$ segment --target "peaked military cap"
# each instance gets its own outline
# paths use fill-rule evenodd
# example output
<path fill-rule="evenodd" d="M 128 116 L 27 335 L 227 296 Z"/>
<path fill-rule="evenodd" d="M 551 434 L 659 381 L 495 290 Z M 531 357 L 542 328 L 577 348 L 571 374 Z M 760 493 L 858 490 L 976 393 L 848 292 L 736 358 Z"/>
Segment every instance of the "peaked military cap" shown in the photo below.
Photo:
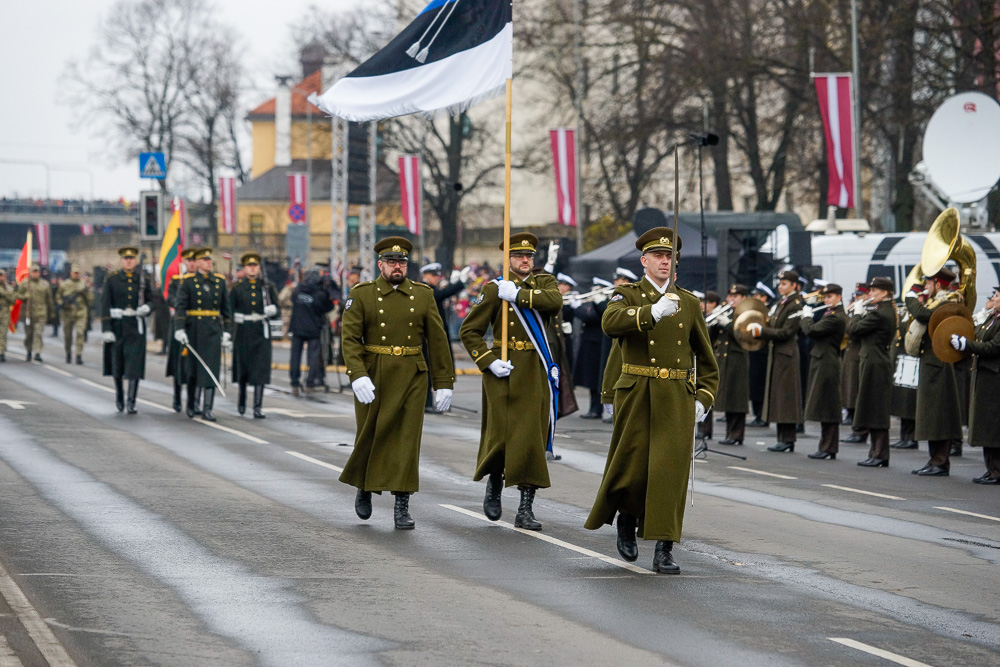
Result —
<path fill-rule="evenodd" d="M 209 247 L 203 247 L 195 250 L 194 255 L 193 254 L 194 259 L 210 259 L 213 252 L 213 248 Z"/>
<path fill-rule="evenodd" d="M 869 289 L 879 289 L 884 290 L 891 294 L 895 293 L 894 284 L 891 278 L 880 276 L 872 278 L 869 284 Z"/>
<path fill-rule="evenodd" d="M 250 264 L 257 265 L 261 264 L 261 259 L 260 255 L 255 251 L 245 253 L 241 256 L 240 263 L 245 266 Z"/>
<path fill-rule="evenodd" d="M 729 287 L 728 294 L 735 295 L 749 296 L 749 290 L 747 286 L 742 284 L 734 284 Z"/>
<path fill-rule="evenodd" d="M 374 248 L 380 258 L 407 259 L 413 248 L 412 243 L 408 240 L 402 237 L 396 236 L 391 236 L 383 239 L 377 243 Z"/>
<path fill-rule="evenodd" d="M 778 280 L 787 280 L 793 283 L 799 282 L 799 275 L 796 271 L 792 270 L 781 271 L 778 276 Z"/>
<path fill-rule="evenodd" d="M 138 257 L 139 253 L 139 248 L 132 246 L 126 246 L 119 248 L 118 253 L 120 257 L 125 258 L 133 258 Z"/>
<path fill-rule="evenodd" d="M 655 227 L 642 235 L 636 240 L 635 247 L 642 253 L 667 250 L 672 252 L 675 250 L 680 251 L 682 244 L 682 240 L 678 238 L 675 245 L 673 230 L 667 227 Z"/>
<path fill-rule="evenodd" d="M 525 232 L 511 235 L 510 240 L 510 252 L 525 252 L 534 253 L 538 245 L 538 238 L 533 234 Z M 503 250 L 503 245 L 502 241 L 498 248 Z"/>
<path fill-rule="evenodd" d="M 841 286 L 834 283 L 828 283 L 822 287 L 821 293 L 824 295 L 831 294 L 842 295 L 843 290 Z"/>
<path fill-rule="evenodd" d="M 191 247 L 189 248 L 185 248 L 181 253 L 181 258 L 185 260 L 193 259 L 195 254 L 198 249 L 197 247 Z"/>

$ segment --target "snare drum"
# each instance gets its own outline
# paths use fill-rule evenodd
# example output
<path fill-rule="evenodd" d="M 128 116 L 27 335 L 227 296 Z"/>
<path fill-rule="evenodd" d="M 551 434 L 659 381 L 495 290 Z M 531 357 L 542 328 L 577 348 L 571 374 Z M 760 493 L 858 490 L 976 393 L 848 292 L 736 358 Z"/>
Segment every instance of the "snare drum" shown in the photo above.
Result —
<path fill-rule="evenodd" d="M 919 380 L 919 372 L 920 358 L 907 355 L 898 355 L 894 377 L 894 384 L 899 387 L 911 389 L 917 389 Z"/>
<path fill-rule="evenodd" d="M 283 336 L 283 322 L 280 318 L 269 320 L 267 323 L 269 327 L 270 335 L 271 339 L 280 338 Z"/>

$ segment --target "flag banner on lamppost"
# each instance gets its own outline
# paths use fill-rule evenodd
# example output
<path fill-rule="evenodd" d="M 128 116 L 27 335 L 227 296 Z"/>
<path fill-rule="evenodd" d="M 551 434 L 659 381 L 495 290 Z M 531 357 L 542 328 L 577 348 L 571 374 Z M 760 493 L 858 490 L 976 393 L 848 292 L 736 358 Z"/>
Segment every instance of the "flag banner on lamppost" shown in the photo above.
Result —
<path fill-rule="evenodd" d="M 43 266 L 49 266 L 50 252 L 50 225 L 47 223 L 36 223 L 35 225 L 38 244 L 39 258 L 39 264 Z"/>
<path fill-rule="evenodd" d="M 309 100 L 326 113 L 351 121 L 364 122 L 418 113 L 432 113 L 441 109 L 456 114 L 484 100 L 503 93 L 508 79 L 512 78 L 513 39 L 511 2 L 495 0 L 432 0 L 410 24 L 386 46 L 319 96 L 311 95 Z"/>
<path fill-rule="evenodd" d="M 560 128 L 550 131 L 550 141 L 553 155 L 556 190 L 557 212 L 557 219 L 560 224 L 573 227 L 577 227 L 577 202 L 576 157 L 575 131 L 571 129 Z"/>
<path fill-rule="evenodd" d="M 288 211 L 290 221 L 294 224 L 304 224 L 306 216 L 307 204 L 309 194 L 306 173 L 289 173 L 289 197 L 290 205 Z"/>
<path fill-rule="evenodd" d="M 235 220 L 235 178 L 231 177 L 220 177 L 219 184 L 220 219 L 222 224 L 222 232 L 228 234 L 234 234 L 236 229 Z"/>
<path fill-rule="evenodd" d="M 421 232 L 422 194 L 422 185 L 420 169 L 420 157 L 412 155 L 405 155 L 400 157 L 398 162 L 400 183 L 402 216 L 405 224 L 410 233 L 418 236 Z"/>
<path fill-rule="evenodd" d="M 852 89 L 852 76 L 848 74 L 814 74 L 818 101 L 823 121 L 827 152 L 829 180 L 827 204 L 846 209 L 855 207 L 854 186 L 856 175 L 854 171 L 854 154 L 855 146 Z"/>

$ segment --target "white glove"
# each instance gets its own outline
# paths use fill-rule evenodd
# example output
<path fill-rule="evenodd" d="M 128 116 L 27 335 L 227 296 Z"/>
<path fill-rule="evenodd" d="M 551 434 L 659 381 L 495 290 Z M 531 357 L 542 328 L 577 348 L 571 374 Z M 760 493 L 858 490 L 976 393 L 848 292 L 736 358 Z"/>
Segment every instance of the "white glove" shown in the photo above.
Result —
<path fill-rule="evenodd" d="M 116 335 L 112 332 L 108 331 L 103 333 L 103 343 L 114 343 L 116 340 Z"/>
<path fill-rule="evenodd" d="M 182 329 L 180 329 L 176 331 L 175 330 L 174 339 L 182 345 L 186 345 L 190 342 L 187 333 Z"/>
<path fill-rule="evenodd" d="M 461 271 L 456 269 L 451 272 L 449 279 L 449 283 L 453 284 L 461 280 Z"/>
<path fill-rule="evenodd" d="M 558 252 L 561 246 L 553 240 L 549 245 L 547 256 L 547 260 L 546 264 L 554 266 L 557 262 L 558 258 Z"/>
<path fill-rule="evenodd" d="M 910 299 L 915 299 L 920 298 L 918 294 L 912 291 L 908 291 L 904 296 L 904 301 Z"/>
<path fill-rule="evenodd" d="M 695 417 L 696 423 L 701 423 L 706 417 L 707 412 L 703 404 L 699 400 L 695 400 Z"/>
<path fill-rule="evenodd" d="M 146 304 L 141 304 L 136 310 L 137 316 L 144 317 L 148 315 L 151 311 L 150 305 Z"/>
<path fill-rule="evenodd" d="M 569 301 L 568 305 L 574 310 L 578 308 L 582 305 L 582 301 L 577 297 L 572 297 Z"/>
<path fill-rule="evenodd" d="M 955 350 L 962 351 L 966 350 L 967 342 L 967 338 L 964 336 L 960 336 L 954 333 L 951 337 L 951 345 Z"/>
<path fill-rule="evenodd" d="M 599 305 L 607 300 L 608 296 L 602 292 L 594 294 L 591 300 L 595 305 Z"/>
<path fill-rule="evenodd" d="M 519 290 L 513 281 L 507 280 L 498 280 L 498 294 L 500 299 L 513 303 L 516 301 Z"/>
<path fill-rule="evenodd" d="M 466 283 L 468 282 L 472 270 L 472 266 L 467 266 L 461 270 L 459 278 L 461 282 Z"/>
<path fill-rule="evenodd" d="M 489 369 L 496 377 L 501 378 L 508 377 L 513 369 L 513 365 L 509 362 L 497 359 L 490 363 Z"/>
<path fill-rule="evenodd" d="M 231 334 L 228 332 L 223 332 L 222 339 L 222 347 L 227 350 L 231 350 L 232 348 Z"/>
<path fill-rule="evenodd" d="M 861 300 L 856 302 L 853 308 L 854 314 L 858 316 L 863 316 L 866 312 L 868 304 L 867 300 Z"/>
<path fill-rule="evenodd" d="M 664 295 L 651 307 L 651 313 L 655 323 L 664 317 L 670 316 L 677 312 L 679 308 L 678 301 L 670 298 Z"/>
<path fill-rule="evenodd" d="M 278 310 L 276 305 L 272 304 L 269 304 L 264 307 L 263 314 L 267 317 L 272 317 L 277 315 Z"/>
<path fill-rule="evenodd" d="M 357 400 L 363 404 L 369 404 L 373 402 L 375 398 L 375 387 L 369 377 L 365 376 L 352 381 L 352 389 Z"/>
<path fill-rule="evenodd" d="M 562 322 L 561 327 L 563 335 L 571 335 L 573 330 L 571 322 Z"/>
<path fill-rule="evenodd" d="M 110 317 L 113 319 L 123 319 L 123 309 L 115 308 L 110 308 Z"/>
<path fill-rule="evenodd" d="M 439 389 L 435 391 L 435 406 L 438 412 L 444 412 L 448 411 L 451 405 L 453 394 L 453 389 Z"/>
<path fill-rule="evenodd" d="M 751 335 L 752 337 L 757 338 L 761 336 L 762 329 L 762 325 L 758 323 L 752 323 L 747 326 L 747 330 Z"/>
<path fill-rule="evenodd" d="M 716 318 L 715 322 L 719 325 L 723 327 L 728 326 L 732 321 L 728 315 L 724 314 Z"/>
<path fill-rule="evenodd" d="M 814 309 L 809 306 L 804 306 L 795 316 L 802 318 L 812 318 L 814 313 Z"/>

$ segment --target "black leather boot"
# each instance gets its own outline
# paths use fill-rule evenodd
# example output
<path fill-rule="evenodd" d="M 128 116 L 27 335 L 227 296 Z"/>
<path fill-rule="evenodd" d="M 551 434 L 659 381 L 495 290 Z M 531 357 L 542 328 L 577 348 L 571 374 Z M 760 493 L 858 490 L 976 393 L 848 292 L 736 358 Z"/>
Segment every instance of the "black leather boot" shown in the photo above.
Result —
<path fill-rule="evenodd" d="M 408 506 L 410 493 L 403 492 L 395 493 L 394 520 L 395 529 L 405 530 L 414 529 L 415 523 L 409 513 Z"/>
<path fill-rule="evenodd" d="M 370 518 L 372 513 L 372 493 L 361 489 L 358 489 L 355 502 L 355 508 L 357 516 L 363 520 L 366 520 Z"/>
<path fill-rule="evenodd" d="M 246 408 L 247 386 L 246 382 L 240 382 L 238 390 L 238 413 L 244 416 Z"/>
<path fill-rule="evenodd" d="M 262 404 L 264 392 L 264 385 L 255 385 L 253 395 L 253 417 L 257 419 L 262 419 L 266 418 L 266 414 L 262 410 Z"/>
<path fill-rule="evenodd" d="M 503 477 L 502 473 L 491 473 L 487 479 L 486 492 L 483 507 L 485 516 L 492 521 L 498 520 L 502 514 L 502 505 L 501 496 L 503 488 Z"/>
<path fill-rule="evenodd" d="M 619 512 L 617 520 L 617 548 L 619 553 L 624 560 L 629 562 L 633 562 L 637 560 L 638 554 L 636 539 L 636 531 L 637 521 L 635 517 Z"/>
<path fill-rule="evenodd" d="M 212 422 L 217 421 L 212 411 L 214 402 L 214 388 L 203 388 L 203 401 L 202 418 L 207 421 Z"/>
<path fill-rule="evenodd" d="M 76 355 L 76 364 L 79 365 L 83 365 L 84 363 L 81 355 Z"/>
<path fill-rule="evenodd" d="M 181 393 L 182 389 L 182 385 L 175 379 L 173 386 L 173 401 L 172 406 L 174 411 L 178 413 L 180 412 L 182 408 Z"/>
<path fill-rule="evenodd" d="M 520 491 L 521 497 L 520 502 L 514 523 L 515 527 L 521 528 L 527 530 L 538 531 L 542 529 L 542 524 L 536 520 L 533 514 L 533 502 L 535 494 L 535 488 L 522 488 Z"/>
<path fill-rule="evenodd" d="M 189 382 L 187 386 L 187 399 L 186 414 L 190 420 L 192 418 L 197 414 L 196 407 L 196 403 L 197 389 L 194 382 Z"/>
<path fill-rule="evenodd" d="M 67 364 L 71 364 L 72 362 L 72 357 L 70 352 L 67 352 L 66 355 L 66 362 Z"/>
<path fill-rule="evenodd" d="M 129 378 L 126 408 L 126 412 L 129 414 L 137 414 L 136 403 L 137 394 L 139 383 L 139 378 Z"/>
<path fill-rule="evenodd" d="M 680 574 L 680 567 L 673 560 L 671 551 L 674 542 L 661 540 L 656 543 L 653 562 L 653 571 L 668 574 Z"/>
<path fill-rule="evenodd" d="M 198 415 L 202 414 L 203 410 L 203 387 L 196 387 L 194 394 L 195 395 L 194 408 L 194 414 Z"/>
<path fill-rule="evenodd" d="M 115 401 L 116 408 L 119 413 L 123 411 L 125 406 L 124 399 L 124 395 L 123 382 L 122 378 L 114 378 L 115 392 L 116 396 Z"/>

